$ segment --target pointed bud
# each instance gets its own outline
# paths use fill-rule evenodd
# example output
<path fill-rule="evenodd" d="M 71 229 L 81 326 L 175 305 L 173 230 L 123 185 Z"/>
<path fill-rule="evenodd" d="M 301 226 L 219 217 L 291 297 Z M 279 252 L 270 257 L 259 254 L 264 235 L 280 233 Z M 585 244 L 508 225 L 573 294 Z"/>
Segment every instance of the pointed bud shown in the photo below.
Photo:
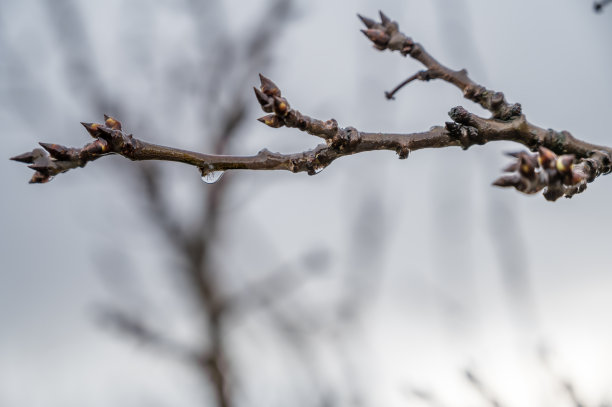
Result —
<path fill-rule="evenodd" d="M 39 172 L 43 174 L 47 174 L 49 171 L 49 166 L 45 164 L 32 164 L 27 167 L 35 171 Z"/>
<path fill-rule="evenodd" d="M 385 26 L 386 26 L 391 23 L 391 21 L 389 17 L 385 15 L 382 11 L 379 10 L 379 14 L 381 19 L 382 24 Z"/>
<path fill-rule="evenodd" d="M 586 180 L 586 175 L 580 171 L 575 171 L 574 169 L 571 174 L 571 185 L 575 185 L 585 180 Z"/>
<path fill-rule="evenodd" d="M 377 46 L 384 49 L 390 40 L 390 36 L 383 31 L 378 29 L 368 29 L 360 31 L 371 41 Z"/>
<path fill-rule="evenodd" d="M 553 167 L 553 163 L 557 160 L 557 158 L 556 154 L 547 148 L 542 146 L 538 148 L 538 161 L 540 165 L 544 168 L 551 168 Z"/>
<path fill-rule="evenodd" d="M 519 159 L 519 173 L 524 176 L 528 178 L 532 178 L 535 174 L 535 167 L 532 165 L 533 163 L 526 159 L 522 157 L 520 158 Z"/>
<path fill-rule="evenodd" d="M 104 116 L 105 120 L 105 125 L 110 128 L 114 130 L 121 130 L 122 128 L 121 123 L 117 120 L 112 117 L 105 114 Z"/>
<path fill-rule="evenodd" d="M 572 170 L 573 164 L 575 157 L 574 155 L 561 155 L 556 161 L 556 168 L 559 173 L 563 174 L 567 174 Z"/>
<path fill-rule="evenodd" d="M 511 175 L 506 175 L 501 177 L 494 181 L 492 185 L 502 187 L 513 187 L 517 186 L 520 182 L 520 176 L 517 174 L 513 174 Z"/>
<path fill-rule="evenodd" d="M 44 155 L 44 151 L 41 149 L 36 148 L 30 152 L 28 152 L 24 153 L 17 156 L 11 157 L 10 160 L 16 161 L 24 163 L 31 164 L 38 158 Z"/>
<path fill-rule="evenodd" d="M 98 125 L 97 128 L 97 138 L 100 138 L 108 142 L 112 141 L 113 130 L 111 128 L 104 126 Z"/>
<path fill-rule="evenodd" d="M 288 103 L 286 99 L 281 97 L 276 97 L 275 95 L 274 100 L 274 111 L 277 115 L 282 116 L 286 116 L 288 113 L 290 108 Z"/>
<path fill-rule="evenodd" d="M 357 14 L 358 17 L 366 27 L 367 28 L 373 28 L 376 24 L 377 23 L 373 20 L 363 16 L 359 14 Z"/>
<path fill-rule="evenodd" d="M 524 152 L 522 151 L 518 151 L 516 152 L 506 152 L 504 153 L 505 155 L 510 157 L 519 158 L 519 156 Z"/>
<path fill-rule="evenodd" d="M 282 127 L 284 124 L 280 119 L 279 117 L 274 114 L 270 114 L 259 118 L 257 120 L 271 127 L 276 128 Z"/>
<path fill-rule="evenodd" d="M 513 162 L 502 169 L 503 172 L 513 172 L 518 171 L 519 167 L 519 163 L 517 162 Z"/>
<path fill-rule="evenodd" d="M 259 75 L 261 84 L 261 88 L 260 88 L 263 93 L 269 96 L 275 96 L 279 97 L 281 96 L 281 92 L 277 85 L 272 81 L 264 76 L 260 73 Z"/>
<path fill-rule="evenodd" d="M 262 108 L 263 111 L 267 113 L 271 113 L 273 109 L 273 100 L 268 96 L 260 90 L 255 87 L 253 87 L 257 99 Z"/>
<path fill-rule="evenodd" d="M 85 146 L 81 149 L 82 154 L 91 155 L 99 155 L 107 153 L 110 151 L 109 143 L 103 139 L 100 138 L 90 143 Z"/>
<path fill-rule="evenodd" d="M 81 123 L 86 129 L 91 136 L 95 138 L 99 137 L 99 129 L 100 125 L 96 123 L 89 123 L 81 122 Z"/>
<path fill-rule="evenodd" d="M 70 158 L 70 149 L 64 146 L 56 144 L 44 143 L 40 142 L 39 145 L 41 145 L 51 156 L 57 160 L 65 160 Z"/>
<path fill-rule="evenodd" d="M 43 174 L 39 172 L 35 172 L 31 178 L 29 182 L 30 184 L 39 183 L 46 183 L 50 181 L 51 177 L 47 175 Z"/>

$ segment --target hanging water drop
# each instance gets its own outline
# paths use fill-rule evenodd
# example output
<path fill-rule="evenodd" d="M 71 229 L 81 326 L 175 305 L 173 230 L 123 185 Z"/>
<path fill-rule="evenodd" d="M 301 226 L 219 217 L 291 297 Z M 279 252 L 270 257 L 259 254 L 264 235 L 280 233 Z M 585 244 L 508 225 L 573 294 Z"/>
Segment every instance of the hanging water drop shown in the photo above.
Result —
<path fill-rule="evenodd" d="M 221 179 L 224 173 L 224 171 L 211 171 L 207 172 L 203 172 L 203 174 L 201 178 L 203 182 L 208 183 L 206 184 L 211 184 L 215 183 Z"/>
<path fill-rule="evenodd" d="M 325 167 L 323 166 L 314 166 L 309 169 L 307 173 L 309 174 L 307 175 L 313 176 L 321 172 Z"/>

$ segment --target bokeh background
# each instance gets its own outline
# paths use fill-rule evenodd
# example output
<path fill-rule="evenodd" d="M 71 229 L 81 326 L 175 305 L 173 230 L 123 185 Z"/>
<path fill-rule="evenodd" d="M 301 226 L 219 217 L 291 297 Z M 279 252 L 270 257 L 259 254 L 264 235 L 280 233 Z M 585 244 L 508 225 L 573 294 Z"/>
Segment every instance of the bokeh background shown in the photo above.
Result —
<path fill-rule="evenodd" d="M 503 144 L 417 152 L 402 162 L 391 152 L 375 152 L 343 158 L 315 176 L 277 172 L 230 172 L 214 185 L 203 184 L 196 169 L 171 163 L 132 163 L 120 157 L 108 157 L 42 185 L 27 185 L 31 171 L 7 158 L 34 148 L 39 140 L 79 147 L 90 140 L 78 122 L 100 121 L 104 113 L 116 116 L 137 138 L 181 148 L 249 155 L 265 147 L 273 151 L 294 152 L 313 147 L 319 140 L 292 129 L 269 129 L 254 119 L 262 115 L 251 92 L 260 71 L 276 81 L 294 107 L 312 116 L 369 131 L 419 131 L 445 122 L 448 109 L 459 104 L 478 114 L 483 112 L 445 82 L 413 83 L 390 103 L 382 94 L 422 67 L 414 61 L 374 50 L 360 32 L 356 12 L 373 17 L 380 8 L 448 67 L 468 69 L 473 79 L 521 104 L 529 120 L 601 144 L 612 144 L 608 117 L 612 111 L 612 7 L 597 15 L 588 1 L 333 1 L 311 0 L 234 1 L 206 0 L 149 1 L 5 0 L 0 3 L 0 118 L 2 133 L 0 240 L 0 406 L 422 406 L 514 405 L 601 406 L 612 404 L 612 254 L 610 250 L 612 179 L 601 177 L 581 195 L 554 203 L 489 186 L 507 162 L 502 153 L 518 146 Z"/>

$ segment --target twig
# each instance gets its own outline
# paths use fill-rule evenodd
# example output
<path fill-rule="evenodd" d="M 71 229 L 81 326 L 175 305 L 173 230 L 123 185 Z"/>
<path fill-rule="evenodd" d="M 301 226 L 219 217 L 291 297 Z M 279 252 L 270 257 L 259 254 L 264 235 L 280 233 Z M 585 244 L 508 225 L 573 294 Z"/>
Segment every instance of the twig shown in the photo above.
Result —
<path fill-rule="evenodd" d="M 390 100 L 394 100 L 394 94 L 398 92 L 402 88 L 407 85 L 411 82 L 415 80 L 427 81 L 432 79 L 428 71 L 419 71 L 405 80 L 394 88 L 391 92 L 385 92 L 385 97 Z"/>
<path fill-rule="evenodd" d="M 121 309 L 105 306 L 98 309 L 97 316 L 102 322 L 109 325 L 121 333 L 129 336 L 138 341 L 159 351 L 164 354 L 177 359 L 192 363 L 198 358 L 198 354 L 187 346 L 177 342 L 160 330 L 156 330 L 149 326 L 141 319 Z"/>
<path fill-rule="evenodd" d="M 39 148 L 11 159 L 28 163 L 36 171 L 30 182 L 37 183 L 46 182 L 58 174 L 85 164 L 109 153 L 120 154 L 132 160 L 160 160 L 180 162 L 198 167 L 203 176 L 219 171 L 243 169 L 256 170 L 286 170 L 314 175 L 341 157 L 374 150 L 393 150 L 403 159 L 413 150 L 459 146 L 466 149 L 475 144 L 485 144 L 492 141 L 514 141 L 540 153 L 536 156 L 517 154 L 515 163 L 508 167 L 514 174 L 500 177 L 493 185 L 514 188 L 530 195 L 545 189 L 544 198 L 554 201 L 562 196 L 570 197 L 585 190 L 587 182 L 612 171 L 612 148 L 588 143 L 574 138 L 570 133 L 544 129 L 528 122 L 519 103 L 509 104 L 502 93 L 490 90 L 472 81 L 465 70 L 454 71 L 441 64 L 420 45 L 399 31 L 398 25 L 381 12 L 381 23 L 359 16 L 367 28 L 364 32 L 377 49 L 396 51 L 420 61 L 427 69 L 412 76 L 405 83 L 415 80 L 441 79 L 459 88 L 465 97 L 491 112 L 492 117 L 488 119 L 474 115 L 460 106 L 451 109 L 449 115 L 452 121 L 424 132 L 399 134 L 362 132 L 352 127 L 340 128 L 334 119 L 324 121 L 307 116 L 290 107 L 277 85 L 260 74 L 261 88 L 254 91 L 262 109 L 269 114 L 258 120 L 271 127 L 292 127 L 324 139 L 325 143 L 307 151 L 293 154 L 274 153 L 264 149 L 252 156 L 232 156 L 204 154 L 146 143 L 123 132 L 117 120 L 107 117 L 104 125 L 83 123 L 95 140 L 81 149 L 68 148 L 52 144 L 40 144 L 49 152 L 50 157 Z"/>
<path fill-rule="evenodd" d="M 481 397 L 492 407 L 501 407 L 502 405 L 497 398 L 493 394 L 475 374 L 471 369 L 465 369 L 464 372 L 465 377 L 467 380 L 474 388 Z"/>

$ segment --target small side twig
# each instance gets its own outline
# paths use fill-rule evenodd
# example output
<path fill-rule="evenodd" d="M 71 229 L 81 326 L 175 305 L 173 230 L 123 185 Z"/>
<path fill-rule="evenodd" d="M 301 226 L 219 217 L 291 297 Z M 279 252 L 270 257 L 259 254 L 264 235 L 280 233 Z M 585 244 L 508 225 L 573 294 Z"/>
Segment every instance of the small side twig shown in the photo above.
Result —
<path fill-rule="evenodd" d="M 432 78 L 431 72 L 427 70 L 428 71 L 420 71 L 411 76 L 402 82 L 398 85 L 391 91 L 385 91 L 385 97 L 389 100 L 395 100 L 394 96 L 398 91 L 411 82 L 415 80 L 428 81 Z"/>

